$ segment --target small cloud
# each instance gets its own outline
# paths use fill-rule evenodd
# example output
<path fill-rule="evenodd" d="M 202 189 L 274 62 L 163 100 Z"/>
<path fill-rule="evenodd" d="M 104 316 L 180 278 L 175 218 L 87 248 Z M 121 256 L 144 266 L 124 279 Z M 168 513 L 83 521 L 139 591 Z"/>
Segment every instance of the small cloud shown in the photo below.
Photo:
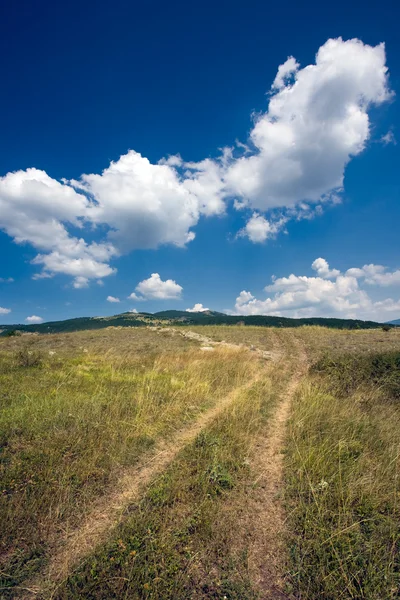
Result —
<path fill-rule="evenodd" d="M 338 277 L 340 275 L 340 271 L 336 269 L 330 269 L 329 264 L 325 259 L 320 257 L 320 258 L 315 259 L 311 265 L 312 269 L 316 271 L 318 276 L 325 279 L 330 279 Z"/>
<path fill-rule="evenodd" d="M 127 298 L 130 300 L 143 301 L 146 299 L 142 297 L 140 297 L 134 292 L 132 292 Z"/>
<path fill-rule="evenodd" d="M 121 300 L 117 297 L 114 297 L 110 295 L 107 297 L 107 301 L 111 303 L 119 303 L 120 301 Z"/>
<path fill-rule="evenodd" d="M 76 290 L 77 289 L 87 288 L 89 285 L 89 279 L 85 277 L 81 276 L 78 276 L 74 279 L 73 286 Z"/>
<path fill-rule="evenodd" d="M 208 311 L 211 309 L 204 307 L 201 303 L 198 303 L 194 304 L 193 308 L 188 308 L 187 307 L 186 312 L 193 312 L 191 313 L 198 312 L 203 312 Z"/>
<path fill-rule="evenodd" d="M 139 300 L 140 299 L 180 299 L 183 288 L 173 280 L 169 279 L 163 281 L 158 273 L 154 273 L 147 279 L 142 281 L 136 286 L 135 290 L 140 293 L 142 297 L 139 297 L 134 293 L 129 296 L 129 299 Z"/>
<path fill-rule="evenodd" d="M 39 316 L 35 315 L 31 315 L 33 316 L 29 316 L 24 320 L 27 321 L 29 323 L 37 323 L 35 324 L 41 323 L 43 322 L 43 318 Z"/>
<path fill-rule="evenodd" d="M 138 314 L 138 313 L 137 309 L 133 308 L 128 311 L 131 313 Z"/>
<path fill-rule="evenodd" d="M 380 138 L 380 142 L 385 146 L 391 144 L 396 145 L 397 143 L 396 139 L 392 130 L 389 130 L 387 133 Z"/>
<path fill-rule="evenodd" d="M 0 315 L 9 314 L 11 311 L 12 310 L 7 308 L 1 307 L 0 308 Z"/>
<path fill-rule="evenodd" d="M 238 232 L 238 237 L 248 237 L 249 240 L 254 243 L 262 243 L 269 239 L 274 238 L 286 223 L 286 219 L 282 218 L 275 222 L 269 221 L 255 211 L 252 216 L 248 221 L 243 229 Z"/>
<path fill-rule="evenodd" d="M 0 283 L 10 283 L 14 282 L 14 279 L 12 277 L 4 278 L 0 277 Z"/>
<path fill-rule="evenodd" d="M 103 280 L 100 279 L 96 281 L 97 285 L 102 286 L 104 286 L 104 284 Z"/>
<path fill-rule="evenodd" d="M 43 272 L 37 273 L 35 273 L 32 277 L 33 280 L 48 279 L 53 278 L 54 276 L 54 274 L 44 271 Z"/>

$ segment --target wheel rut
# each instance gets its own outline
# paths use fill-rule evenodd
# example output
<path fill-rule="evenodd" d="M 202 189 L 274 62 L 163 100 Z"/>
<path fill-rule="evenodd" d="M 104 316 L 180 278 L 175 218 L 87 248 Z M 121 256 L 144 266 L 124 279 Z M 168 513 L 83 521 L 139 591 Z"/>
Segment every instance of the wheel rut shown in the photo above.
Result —
<path fill-rule="evenodd" d="M 260 600 L 277 600 L 290 598 L 285 593 L 284 575 L 286 551 L 284 542 L 285 526 L 285 513 L 282 501 L 283 491 L 283 470 L 284 466 L 283 453 L 286 434 L 286 427 L 290 414 L 292 400 L 301 380 L 307 369 L 307 357 L 302 343 L 293 336 L 293 344 L 296 349 L 297 358 L 291 360 L 289 368 L 294 368 L 288 384 L 274 413 L 269 420 L 267 435 L 260 436 L 255 443 L 251 465 L 255 477 L 251 483 L 252 488 L 249 492 L 246 506 L 245 527 L 250 540 L 248 568 L 253 587 L 259 595 Z"/>

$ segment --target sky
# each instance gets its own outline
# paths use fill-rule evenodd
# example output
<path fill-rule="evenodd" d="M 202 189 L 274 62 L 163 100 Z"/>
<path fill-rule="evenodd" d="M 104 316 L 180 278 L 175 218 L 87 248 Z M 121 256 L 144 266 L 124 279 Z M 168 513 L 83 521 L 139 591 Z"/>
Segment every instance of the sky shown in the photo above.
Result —
<path fill-rule="evenodd" d="M 280 3 L 205 1 L 193 8 L 188 2 L 72 1 L 64 3 L 3 0 L 0 6 L 1 97 L 0 101 L 0 323 L 33 323 L 84 316 L 105 316 L 127 311 L 192 310 L 209 309 L 237 314 L 344 317 L 387 321 L 400 318 L 400 213 L 398 168 L 400 155 L 400 45 L 397 25 L 400 9 L 391 2 Z"/>

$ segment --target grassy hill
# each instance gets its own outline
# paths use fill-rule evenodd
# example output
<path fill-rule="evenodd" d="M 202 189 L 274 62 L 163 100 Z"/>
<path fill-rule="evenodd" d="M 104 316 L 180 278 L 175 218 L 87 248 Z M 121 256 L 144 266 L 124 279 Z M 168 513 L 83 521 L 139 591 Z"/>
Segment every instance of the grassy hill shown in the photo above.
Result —
<path fill-rule="evenodd" d="M 238 316 L 228 315 L 214 311 L 207 311 L 195 313 L 175 310 L 167 310 L 154 313 L 134 313 L 128 312 L 106 317 L 84 317 L 29 325 L 21 324 L 0 325 L 0 336 L 8 335 L 10 331 L 46 333 L 56 333 L 100 329 L 108 327 L 135 327 L 169 325 L 233 325 L 237 324 L 270 327 L 299 327 L 305 325 L 318 325 L 336 329 L 373 329 L 381 327 L 381 323 L 350 319 L 322 318 L 308 318 L 296 319 L 281 317 L 260 315 Z"/>

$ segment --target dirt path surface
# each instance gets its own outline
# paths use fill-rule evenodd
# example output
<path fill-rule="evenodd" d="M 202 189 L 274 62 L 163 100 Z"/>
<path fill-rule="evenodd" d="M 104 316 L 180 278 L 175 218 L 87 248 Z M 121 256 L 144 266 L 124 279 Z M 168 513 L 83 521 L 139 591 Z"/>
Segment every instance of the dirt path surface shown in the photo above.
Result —
<path fill-rule="evenodd" d="M 175 335 L 178 334 L 185 338 L 197 341 L 204 345 L 200 348 L 203 350 L 211 350 L 215 347 L 222 347 L 234 349 L 248 349 L 254 352 L 256 355 L 268 360 L 278 360 L 282 354 L 282 345 L 277 335 L 273 333 L 274 341 L 276 344 L 275 350 L 271 351 L 263 350 L 255 347 L 254 345 L 238 344 L 222 341 L 216 341 L 211 338 L 190 330 L 179 330 L 175 328 L 164 327 L 157 330 L 159 333 L 166 332 L 171 332 Z"/>
<path fill-rule="evenodd" d="M 251 541 L 249 551 L 248 567 L 252 583 L 261 600 L 289 599 L 285 594 L 283 577 L 286 551 L 284 545 L 285 515 L 282 503 L 283 483 L 283 452 L 286 433 L 286 426 L 290 413 L 292 400 L 302 377 L 307 372 L 307 357 L 302 343 L 293 336 L 293 343 L 298 357 L 291 360 L 289 366 L 293 371 L 288 384 L 275 412 L 270 419 L 267 434 L 257 439 L 254 449 L 251 467 L 256 477 L 252 484 L 252 489 L 249 493 L 246 505 L 246 528 Z"/>
<path fill-rule="evenodd" d="M 111 530 L 120 522 L 127 507 L 134 502 L 139 500 L 151 482 L 169 466 L 183 448 L 194 440 L 203 429 L 207 426 L 244 391 L 252 386 L 262 374 L 262 370 L 258 374 L 217 402 L 215 406 L 202 414 L 196 422 L 177 432 L 171 440 L 163 440 L 133 468 L 126 471 L 114 487 L 112 493 L 104 496 L 93 505 L 83 524 L 75 530 L 59 537 L 53 544 L 49 552 L 51 559 L 45 570 L 33 579 L 22 584 L 20 597 L 26 600 L 33 598 L 51 598 L 58 584 L 65 580 L 77 564 L 94 550 L 96 546 L 104 541 Z M 214 343 L 213 345 L 225 345 L 232 351 L 246 348 L 241 345 Z M 254 353 L 260 357 L 261 350 Z M 207 345 L 213 341 L 207 339 Z M 280 349 L 275 355 L 280 356 Z"/>

